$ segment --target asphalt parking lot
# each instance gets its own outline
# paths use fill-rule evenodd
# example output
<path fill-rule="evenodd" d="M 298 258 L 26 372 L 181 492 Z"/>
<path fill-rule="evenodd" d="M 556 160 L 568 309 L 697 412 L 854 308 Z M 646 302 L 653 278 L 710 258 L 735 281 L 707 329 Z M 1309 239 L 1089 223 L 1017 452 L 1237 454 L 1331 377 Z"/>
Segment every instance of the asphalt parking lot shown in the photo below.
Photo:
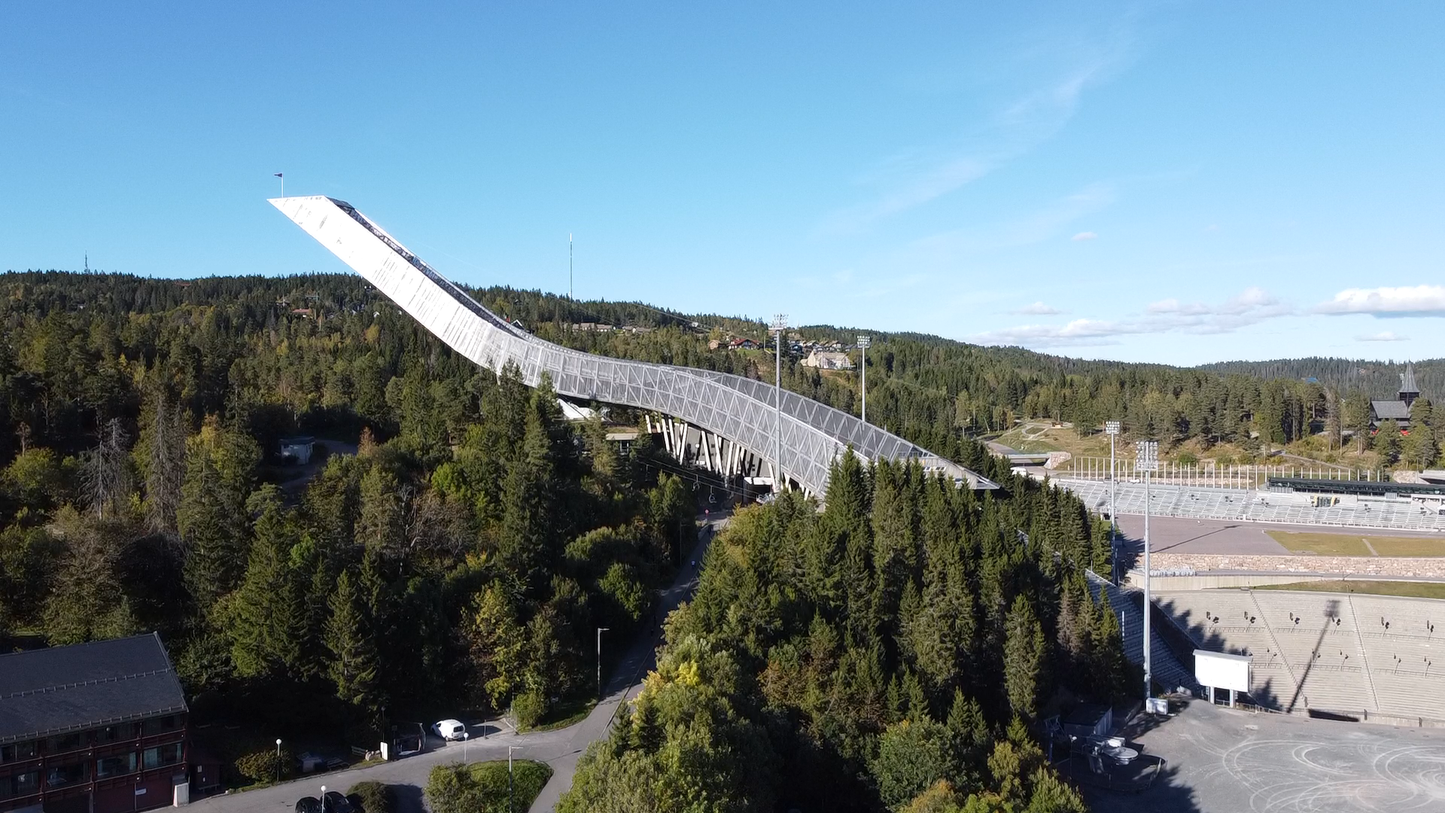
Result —
<path fill-rule="evenodd" d="M 1445 810 L 1445 729 L 1405 728 L 1231 710 L 1194 699 L 1174 716 L 1131 730 L 1130 741 L 1143 745 L 1143 753 L 1165 758 L 1167 764 L 1152 788 L 1133 795 L 1086 788 L 1092 810 L 1125 813 L 1237 813 L 1304 813 L 1341 812 L 1437 813 Z"/>

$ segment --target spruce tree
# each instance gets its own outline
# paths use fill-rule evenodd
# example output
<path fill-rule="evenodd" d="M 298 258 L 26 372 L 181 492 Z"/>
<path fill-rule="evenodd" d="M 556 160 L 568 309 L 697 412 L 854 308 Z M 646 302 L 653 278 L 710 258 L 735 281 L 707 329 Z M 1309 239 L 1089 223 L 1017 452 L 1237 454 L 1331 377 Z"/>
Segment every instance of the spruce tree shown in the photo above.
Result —
<path fill-rule="evenodd" d="M 359 516 L 356 528 L 356 541 L 370 551 L 376 551 L 391 556 L 399 555 L 406 544 L 403 500 L 400 485 L 395 477 L 379 462 L 373 464 L 361 479 L 359 490 Z"/>
<path fill-rule="evenodd" d="M 364 600 L 349 571 L 343 571 L 330 598 L 331 615 L 326 628 L 325 645 L 332 655 L 327 674 L 335 686 L 337 697 L 363 712 L 372 724 L 379 722 L 380 709 L 385 704 L 381 695 L 378 656 L 369 613 Z"/>
<path fill-rule="evenodd" d="M 1127 682 L 1131 669 L 1123 649 L 1122 630 L 1119 620 L 1112 608 L 1106 591 L 1101 590 L 1092 637 L 1092 670 L 1095 688 L 1104 699 L 1128 695 Z"/>
<path fill-rule="evenodd" d="M 1025 719 L 1031 719 L 1036 715 L 1038 703 L 1044 691 L 1045 672 L 1047 653 L 1043 631 L 1032 606 L 1025 596 L 1018 595 L 1007 616 L 1004 654 L 1005 684 L 1009 704 L 1015 714 Z"/>
<path fill-rule="evenodd" d="M 254 481 L 254 470 L 259 458 L 259 449 L 253 439 L 238 429 L 222 429 L 214 422 L 209 422 L 202 432 L 187 443 L 188 465 L 177 517 L 180 533 L 187 552 L 185 572 L 188 587 L 203 612 L 208 612 L 217 599 L 238 586 L 244 574 L 250 536 L 250 518 L 245 506 Z"/>
<path fill-rule="evenodd" d="M 258 514 L 245 577 L 239 588 L 224 600 L 225 610 L 218 614 L 232 645 L 232 657 L 237 674 L 246 677 L 280 673 L 297 667 L 305 629 L 302 598 L 291 562 L 291 549 L 299 541 L 294 522 L 281 502 L 279 490 L 269 485 L 255 494 L 250 502 L 253 512 Z"/>

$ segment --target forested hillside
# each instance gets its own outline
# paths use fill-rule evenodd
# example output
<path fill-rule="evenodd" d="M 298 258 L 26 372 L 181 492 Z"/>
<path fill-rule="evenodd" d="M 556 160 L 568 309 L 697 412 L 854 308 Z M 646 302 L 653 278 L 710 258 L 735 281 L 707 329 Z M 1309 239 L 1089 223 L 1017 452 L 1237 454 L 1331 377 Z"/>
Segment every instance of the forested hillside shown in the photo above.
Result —
<path fill-rule="evenodd" d="M 1123 656 L 1118 619 L 1107 603 L 1095 605 L 1084 584 L 1083 567 L 1105 567 L 1108 545 L 1103 524 L 1092 525 L 1076 499 L 1028 481 L 1009 478 L 1010 498 L 957 489 L 910 466 L 884 464 L 866 469 L 849 455 L 834 469 L 822 514 L 795 496 L 740 513 L 709 551 L 696 600 L 670 616 L 661 664 L 608 740 L 588 750 L 561 812 L 645 810 L 766 811 L 791 808 L 835 811 L 1084 810 L 1078 796 L 1048 767 L 1031 731 L 1046 709 L 1056 713 L 1060 688 L 1076 697 L 1119 699 L 1142 679 Z"/>
<path fill-rule="evenodd" d="M 691 492 L 646 441 L 621 454 L 598 423 L 566 424 L 548 387 L 528 391 L 514 370 L 482 371 L 441 344 L 354 275 L 176 280 L 49 272 L 0 275 L 0 637 L 61 644 L 159 629 L 202 718 L 240 719 L 274 734 L 334 728 L 366 742 L 389 723 L 464 705 L 510 710 L 525 724 L 569 711 L 590 694 L 595 626 L 623 635 L 650 619 L 653 589 L 670 577 L 696 508 Z M 1280 442 L 1356 424 L 1366 391 L 1336 392 L 1317 383 L 1145 365 L 1086 362 L 910 335 L 878 336 L 869 356 L 869 419 L 1003 483 L 1000 493 L 959 492 L 908 467 L 841 462 L 821 513 L 797 495 L 741 512 L 707 559 L 697 600 L 670 619 L 662 664 L 621 729 L 587 758 L 570 809 L 770 810 L 790 800 L 829 798 L 832 810 L 1079 809 L 1078 798 L 1045 767 L 1028 725 L 1072 696 L 1109 698 L 1129 684 L 1114 614 L 1088 598 L 1082 569 L 1110 569 L 1102 528 L 1075 499 L 1011 474 L 975 437 L 1026 416 L 1076 422 L 1084 431 L 1121 415 L 1130 434 L 1183 444 Z M 475 293 L 484 304 L 545 338 L 592 352 L 768 377 L 771 359 L 762 351 L 709 350 L 709 338 L 766 335 L 759 322 L 496 288 Z M 853 374 L 808 368 L 789 358 L 784 385 L 856 413 Z M 339 452 L 307 469 L 284 465 L 279 438 L 313 433 Z M 853 333 L 820 326 L 799 331 L 819 340 Z"/>
<path fill-rule="evenodd" d="M 644 444 L 621 456 L 598 424 L 568 425 L 550 390 L 523 387 L 515 370 L 484 371 L 452 354 L 353 279 L 341 277 L 215 279 L 187 282 L 47 273 L 0 278 L 0 417 L 0 639 L 8 633 L 63 644 L 159 629 L 203 721 L 216 715 L 285 736 L 350 729 L 349 742 L 372 743 L 387 719 L 415 719 L 460 706 L 511 708 L 525 724 L 591 695 L 596 625 L 624 634 L 649 616 L 654 586 L 668 581 L 694 512 L 692 494 Z M 280 465 L 276 438 L 301 430 L 360 446 L 306 470 Z"/>
<path fill-rule="evenodd" d="M 1298 359 L 1284 359 L 1254 362 L 1224 362 L 1202 366 L 1198 369 L 1226 375 L 1237 374 L 1261 378 L 1315 379 L 1326 387 L 1342 391 L 1360 390 L 1377 399 L 1395 398 L 1400 385 L 1400 375 L 1405 369 L 1405 362 L 1384 362 L 1375 360 L 1310 357 Z M 1445 359 L 1413 360 L 1416 382 L 1423 394 L 1437 401 L 1445 394 Z"/>

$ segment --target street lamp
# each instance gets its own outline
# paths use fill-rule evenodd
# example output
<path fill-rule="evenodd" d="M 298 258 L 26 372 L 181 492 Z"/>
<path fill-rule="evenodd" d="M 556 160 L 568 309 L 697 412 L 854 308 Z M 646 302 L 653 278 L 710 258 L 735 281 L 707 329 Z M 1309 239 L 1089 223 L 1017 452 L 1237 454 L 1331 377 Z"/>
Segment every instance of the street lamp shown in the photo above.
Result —
<path fill-rule="evenodd" d="M 787 327 L 787 315 L 779 313 L 775 315 L 771 328 L 775 335 L 776 365 L 775 390 L 775 450 L 774 493 L 780 493 L 782 484 L 781 447 L 781 347 L 783 332 Z"/>
<path fill-rule="evenodd" d="M 1110 479 L 1110 509 L 1111 531 L 1111 559 L 1117 560 L 1116 486 L 1117 482 L 1116 469 L 1116 441 L 1121 429 L 1121 421 L 1107 421 L 1105 425 L 1105 433 L 1110 437 L 1111 456 Z M 1115 560 L 1112 568 L 1115 584 L 1119 581 L 1118 576 L 1117 561 Z"/>
<path fill-rule="evenodd" d="M 601 639 L 602 633 L 609 630 L 609 628 L 597 628 L 597 642 L 596 646 L 597 658 L 597 682 L 598 702 L 601 702 L 603 698 L 603 691 L 601 671 Z"/>
<path fill-rule="evenodd" d="M 866 335 L 858 335 L 856 340 L 861 353 L 860 360 L 860 375 L 862 398 L 861 420 L 865 423 L 867 422 L 866 413 L 866 350 L 871 344 L 871 337 Z"/>
<path fill-rule="evenodd" d="M 469 740 L 469 732 L 464 730 L 463 732 L 464 750 L 464 758 L 463 760 L 464 764 L 468 762 Z"/>
<path fill-rule="evenodd" d="M 1158 468 L 1158 441 L 1136 441 L 1135 471 L 1143 473 L 1145 489 L 1144 534 L 1144 583 L 1143 654 L 1146 709 L 1152 692 L 1151 649 L 1151 593 L 1149 521 L 1151 508 L 1150 503 L 1150 486 L 1151 474 Z"/>
<path fill-rule="evenodd" d="M 279 783 L 279 777 L 282 761 L 281 753 L 282 739 L 278 737 L 275 742 L 277 748 L 276 757 L 275 781 Z"/>

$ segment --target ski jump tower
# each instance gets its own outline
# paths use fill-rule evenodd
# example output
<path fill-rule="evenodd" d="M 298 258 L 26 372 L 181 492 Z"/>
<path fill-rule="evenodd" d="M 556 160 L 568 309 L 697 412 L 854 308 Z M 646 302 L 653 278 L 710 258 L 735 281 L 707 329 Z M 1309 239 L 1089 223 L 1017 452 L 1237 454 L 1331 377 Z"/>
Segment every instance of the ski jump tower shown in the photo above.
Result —
<path fill-rule="evenodd" d="M 622 360 L 572 350 L 539 339 L 487 310 L 346 202 L 323 196 L 272 198 L 273 205 L 451 348 L 485 369 L 499 371 L 508 363 L 516 364 L 526 385 L 536 386 L 545 372 L 559 396 L 630 406 L 657 414 L 669 451 L 684 462 L 700 464 L 727 477 L 767 465 L 774 483 L 792 484 L 820 497 L 825 493 L 830 466 L 850 445 L 862 460 L 918 460 L 926 471 L 952 478 L 958 485 L 976 489 L 996 489 L 998 484 L 847 413 L 759 381 L 698 369 Z M 768 457 L 781 431 L 780 461 Z M 775 406 L 781 410 L 781 429 L 777 425 Z"/>

